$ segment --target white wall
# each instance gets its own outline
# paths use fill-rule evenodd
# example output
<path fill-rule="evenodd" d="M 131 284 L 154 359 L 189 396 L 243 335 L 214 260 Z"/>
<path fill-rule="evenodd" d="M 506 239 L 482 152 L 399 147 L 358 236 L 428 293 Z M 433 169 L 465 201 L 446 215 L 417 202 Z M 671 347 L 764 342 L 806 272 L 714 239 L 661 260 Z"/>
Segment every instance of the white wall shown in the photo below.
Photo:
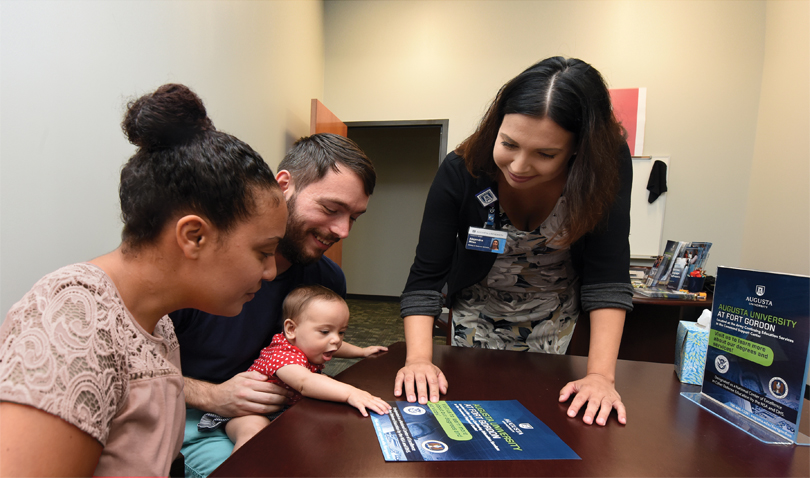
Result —
<path fill-rule="evenodd" d="M 769 1 L 766 10 L 766 31 L 763 82 L 750 183 L 741 267 L 808 275 L 810 271 L 810 156 L 810 1 Z"/>
<path fill-rule="evenodd" d="M 449 118 L 449 148 L 453 148 L 471 132 L 500 86 L 532 63 L 553 55 L 582 58 L 602 72 L 611 87 L 648 87 L 645 154 L 671 156 L 670 179 L 663 239 L 713 241 L 709 270 L 718 265 L 740 265 L 749 185 L 757 126 L 765 47 L 766 5 L 764 1 L 400 1 L 330 1 L 325 3 L 325 39 L 326 43 L 325 102 L 344 121 L 394 120 Z"/>
<path fill-rule="evenodd" d="M 119 170 L 135 148 L 128 144 L 119 126 L 127 101 L 170 81 L 190 85 L 203 99 L 216 126 L 253 146 L 274 169 L 295 138 L 308 134 L 310 100 L 323 94 L 323 9 L 320 1 L 74 1 L 4 1 L 0 2 L 0 321 L 10 307 L 43 275 L 66 264 L 90 259 L 118 247 L 121 227 L 117 191 Z"/>

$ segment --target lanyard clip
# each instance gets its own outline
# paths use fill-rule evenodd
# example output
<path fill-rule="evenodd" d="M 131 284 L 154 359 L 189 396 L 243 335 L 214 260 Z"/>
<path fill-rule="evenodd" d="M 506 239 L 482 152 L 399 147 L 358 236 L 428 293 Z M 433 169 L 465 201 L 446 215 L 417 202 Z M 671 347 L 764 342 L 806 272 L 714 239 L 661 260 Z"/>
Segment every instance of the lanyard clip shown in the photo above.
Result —
<path fill-rule="evenodd" d="M 483 227 L 486 229 L 495 229 L 495 209 L 494 205 L 497 201 L 497 198 L 491 188 L 487 188 L 476 194 L 476 196 L 480 203 L 485 207 L 489 206 L 489 210 L 487 220 Z"/>
<path fill-rule="evenodd" d="M 487 218 L 487 220 L 484 226 L 485 229 L 494 229 L 495 227 L 495 209 L 494 207 L 490 207 Z"/>

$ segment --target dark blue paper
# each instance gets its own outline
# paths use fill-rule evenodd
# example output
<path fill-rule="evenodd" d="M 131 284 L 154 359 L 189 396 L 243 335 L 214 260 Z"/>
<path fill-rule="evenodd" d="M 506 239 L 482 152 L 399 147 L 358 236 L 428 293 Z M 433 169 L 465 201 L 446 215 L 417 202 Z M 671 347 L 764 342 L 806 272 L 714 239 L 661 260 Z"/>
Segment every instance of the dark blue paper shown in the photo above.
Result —
<path fill-rule="evenodd" d="M 516 400 L 501 401 L 448 401 L 430 405 L 423 405 L 401 401 L 391 402 L 393 409 L 390 415 L 370 415 L 386 461 L 441 461 L 579 459 L 578 455 L 552 431 Z M 459 429 L 449 429 L 448 420 L 438 420 L 434 414 L 438 407 L 443 407 L 445 417 L 450 411 L 458 421 Z M 469 438 L 458 439 L 465 433 Z"/>
<path fill-rule="evenodd" d="M 716 400 L 775 433 L 793 441 L 797 438 L 809 361 L 808 353 L 810 336 L 810 281 L 808 277 L 720 267 L 718 271 L 713 306 L 712 321 L 702 393 Z M 715 338 L 718 332 L 731 339 L 720 343 Z"/>

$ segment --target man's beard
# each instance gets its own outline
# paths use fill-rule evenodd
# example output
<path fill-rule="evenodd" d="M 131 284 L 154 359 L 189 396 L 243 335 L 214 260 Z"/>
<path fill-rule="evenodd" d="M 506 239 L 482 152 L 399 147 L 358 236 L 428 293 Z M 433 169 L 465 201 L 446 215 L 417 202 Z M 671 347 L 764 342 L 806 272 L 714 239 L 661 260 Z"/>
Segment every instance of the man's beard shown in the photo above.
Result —
<path fill-rule="evenodd" d="M 307 237 L 311 234 L 328 239 L 328 241 L 336 243 L 339 239 L 336 235 L 328 233 L 324 234 L 319 233 L 316 228 L 305 229 L 304 220 L 297 214 L 295 206 L 296 193 L 287 201 L 288 215 L 286 233 L 279 243 L 277 251 L 292 264 L 310 265 L 321 259 L 324 251 L 318 250 L 313 254 L 305 250 L 305 245 Z"/>

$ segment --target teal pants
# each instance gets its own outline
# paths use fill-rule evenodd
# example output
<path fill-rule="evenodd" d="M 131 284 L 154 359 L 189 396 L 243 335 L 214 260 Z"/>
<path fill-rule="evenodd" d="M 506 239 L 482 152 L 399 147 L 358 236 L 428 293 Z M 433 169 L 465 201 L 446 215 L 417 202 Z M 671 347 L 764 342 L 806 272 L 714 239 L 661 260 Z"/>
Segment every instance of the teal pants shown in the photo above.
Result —
<path fill-rule="evenodd" d="M 223 427 L 210 431 L 200 432 L 197 428 L 200 419 L 205 412 L 191 408 L 186 408 L 185 432 L 183 446 L 181 451 L 185 461 L 185 478 L 205 478 L 219 466 L 223 461 L 229 457 L 233 449 L 233 444 L 226 434 Z"/>

